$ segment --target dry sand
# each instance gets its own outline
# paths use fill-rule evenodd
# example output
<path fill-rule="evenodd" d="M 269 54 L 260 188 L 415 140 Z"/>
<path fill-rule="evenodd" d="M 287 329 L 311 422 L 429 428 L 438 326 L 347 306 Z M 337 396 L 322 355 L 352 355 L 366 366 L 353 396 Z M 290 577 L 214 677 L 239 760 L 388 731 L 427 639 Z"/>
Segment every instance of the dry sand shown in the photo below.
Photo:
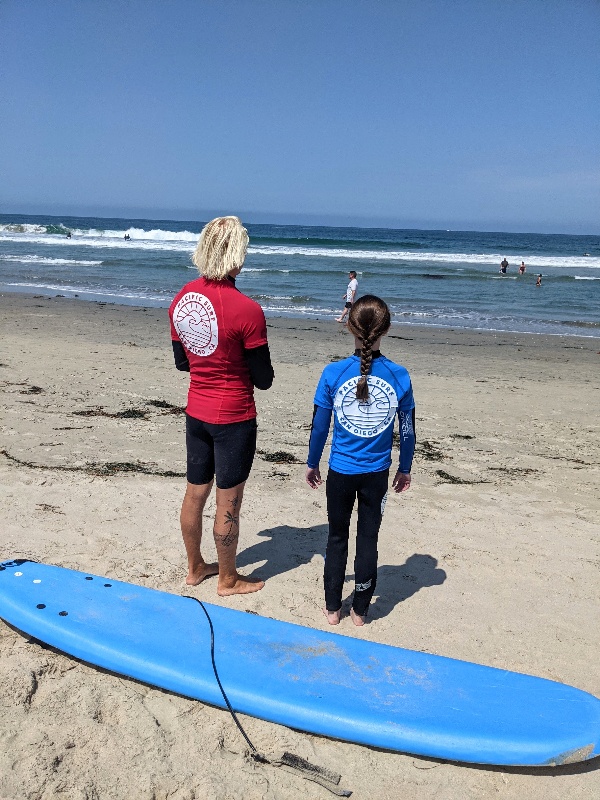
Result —
<path fill-rule="evenodd" d="M 389 498 L 380 538 L 379 582 L 369 625 L 358 630 L 345 618 L 339 633 L 544 676 L 600 695 L 599 620 L 599 475 L 600 339 L 470 332 L 394 326 L 383 351 L 410 369 L 416 401 L 418 445 L 411 492 Z M 2 395 L 2 557 L 26 557 L 184 594 L 185 558 L 177 521 L 185 478 L 158 474 L 184 471 L 184 418 L 175 408 L 185 405 L 187 377 L 173 368 L 166 311 L 13 295 L 0 296 L 3 344 L 0 371 Z M 326 790 L 288 774 L 244 761 L 245 744 L 227 712 L 100 671 L 38 645 L 0 623 L 0 798 L 136 799 L 327 798 Z M 192 591 L 201 599 L 323 629 L 321 577 L 326 531 L 324 488 L 314 493 L 302 482 L 314 389 L 323 365 L 351 352 L 350 336 L 335 323 L 269 319 L 269 336 L 277 374 L 273 390 L 258 394 L 260 450 L 245 494 L 238 562 L 243 572 L 267 579 L 265 589 L 255 595 L 220 599 L 211 580 Z M 305 734 L 243 716 L 248 733 L 260 750 L 288 749 L 341 773 L 356 798 L 582 800 L 600 797 L 599 761 L 555 769 L 480 768 L 386 752 Z M 282 450 L 299 463 L 272 463 L 267 456 Z M 149 472 L 124 472 L 131 463 Z M 207 557 L 215 552 L 207 536 Z"/>

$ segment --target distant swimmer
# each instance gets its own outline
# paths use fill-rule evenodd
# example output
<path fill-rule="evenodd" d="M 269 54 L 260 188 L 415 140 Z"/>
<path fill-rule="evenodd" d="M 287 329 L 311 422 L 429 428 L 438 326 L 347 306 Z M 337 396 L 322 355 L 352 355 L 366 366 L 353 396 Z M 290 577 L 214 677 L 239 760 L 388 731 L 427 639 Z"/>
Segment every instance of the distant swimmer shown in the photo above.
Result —
<path fill-rule="evenodd" d="M 131 237 L 130 236 L 127 232 L 124 236 L 124 239 L 127 241 L 129 241 Z"/>
<path fill-rule="evenodd" d="M 66 238 L 68 239 L 72 238 L 72 235 L 70 231 L 68 231 L 67 234 Z"/>
<path fill-rule="evenodd" d="M 505 257 L 500 264 L 500 268 L 499 272 L 502 274 L 506 274 L 509 264 Z"/>
<path fill-rule="evenodd" d="M 524 262 L 522 261 L 520 266 L 519 269 L 519 275 L 521 275 L 525 274 L 526 270 L 526 266 Z"/>
<path fill-rule="evenodd" d="M 542 283 L 542 274 L 538 274 L 536 282 L 536 287 L 540 287 Z"/>

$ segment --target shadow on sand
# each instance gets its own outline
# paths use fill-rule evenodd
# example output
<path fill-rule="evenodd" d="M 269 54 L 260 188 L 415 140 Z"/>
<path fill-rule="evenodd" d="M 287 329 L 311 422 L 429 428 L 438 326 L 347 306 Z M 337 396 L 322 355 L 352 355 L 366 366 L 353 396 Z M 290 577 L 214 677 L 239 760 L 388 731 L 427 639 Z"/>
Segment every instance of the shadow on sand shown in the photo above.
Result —
<path fill-rule="evenodd" d="M 257 534 L 265 539 L 238 553 L 237 566 L 243 568 L 263 561 L 267 562 L 252 572 L 252 577 L 264 580 L 283 574 L 311 561 L 316 553 L 324 558 L 329 526 L 323 524 L 304 528 L 283 525 L 261 531 Z M 447 577 L 445 571 L 437 567 L 437 559 L 427 554 L 412 554 L 402 565 L 381 565 L 378 569 L 376 596 L 370 606 L 369 621 L 385 617 L 400 603 L 411 597 L 421 589 L 442 584 Z M 347 606 L 351 600 L 351 594 L 343 603 Z M 353 580 L 354 576 L 350 574 L 349 579 Z"/>

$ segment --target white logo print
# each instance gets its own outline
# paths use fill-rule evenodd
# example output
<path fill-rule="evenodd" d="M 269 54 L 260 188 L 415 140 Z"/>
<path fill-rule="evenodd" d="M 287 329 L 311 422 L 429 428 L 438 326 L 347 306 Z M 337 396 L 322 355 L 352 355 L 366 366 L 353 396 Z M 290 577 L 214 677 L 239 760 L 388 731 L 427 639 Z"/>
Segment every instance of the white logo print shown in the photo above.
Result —
<path fill-rule="evenodd" d="M 177 302 L 173 315 L 173 323 L 181 341 L 188 350 L 199 356 L 208 356 L 216 350 L 218 343 L 218 329 L 217 320 L 213 305 L 207 297 L 199 293 L 191 292 L 186 294 Z"/>
<path fill-rule="evenodd" d="M 334 402 L 334 406 L 338 421 L 346 430 L 362 438 L 370 438 L 376 436 L 388 427 L 393 421 L 397 410 L 398 402 L 396 393 L 392 386 L 382 379 L 371 375 L 367 379 L 369 390 L 369 397 L 367 401 L 359 401 L 356 397 L 356 387 L 359 380 L 358 376 L 351 379 L 345 383 L 337 390 Z"/>
<path fill-rule="evenodd" d="M 372 579 L 369 579 L 367 582 L 363 583 L 355 583 L 355 590 L 356 592 L 365 591 L 370 588 L 370 587 L 372 583 Z"/>
<path fill-rule="evenodd" d="M 405 438 L 413 434 L 412 417 L 412 412 L 406 412 L 402 411 L 400 414 L 401 430 L 403 438 Z"/>
<path fill-rule="evenodd" d="M 383 516 L 387 500 L 388 495 L 387 491 L 386 493 L 383 497 L 381 503 L 381 516 Z"/>

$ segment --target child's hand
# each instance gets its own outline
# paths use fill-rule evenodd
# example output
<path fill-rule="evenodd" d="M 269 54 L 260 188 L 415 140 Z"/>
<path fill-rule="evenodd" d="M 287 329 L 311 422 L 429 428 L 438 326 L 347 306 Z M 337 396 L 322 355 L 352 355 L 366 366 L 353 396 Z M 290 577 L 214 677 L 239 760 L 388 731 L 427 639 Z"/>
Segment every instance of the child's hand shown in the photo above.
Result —
<path fill-rule="evenodd" d="M 398 471 L 395 476 L 392 485 L 395 492 L 398 493 L 406 491 L 410 488 L 411 482 L 411 475 Z"/>
<path fill-rule="evenodd" d="M 317 489 L 322 483 L 319 467 L 315 468 L 307 467 L 306 474 L 306 481 L 309 486 L 313 489 Z"/>

